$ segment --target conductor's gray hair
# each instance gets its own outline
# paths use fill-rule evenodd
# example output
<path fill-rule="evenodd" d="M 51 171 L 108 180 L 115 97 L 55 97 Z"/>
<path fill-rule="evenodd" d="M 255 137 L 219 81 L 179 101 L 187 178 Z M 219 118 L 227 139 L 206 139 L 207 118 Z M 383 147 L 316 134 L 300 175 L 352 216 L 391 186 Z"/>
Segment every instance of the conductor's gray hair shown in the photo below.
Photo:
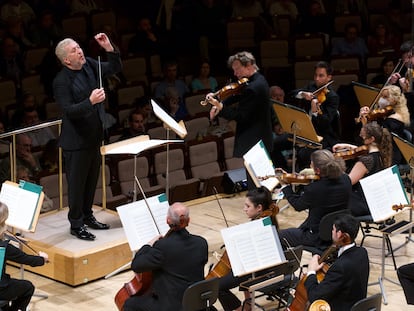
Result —
<path fill-rule="evenodd" d="M 55 54 L 61 63 L 63 63 L 67 55 L 67 50 L 65 49 L 67 45 L 76 41 L 70 38 L 66 38 L 66 39 L 61 40 L 57 45 L 55 49 Z"/>

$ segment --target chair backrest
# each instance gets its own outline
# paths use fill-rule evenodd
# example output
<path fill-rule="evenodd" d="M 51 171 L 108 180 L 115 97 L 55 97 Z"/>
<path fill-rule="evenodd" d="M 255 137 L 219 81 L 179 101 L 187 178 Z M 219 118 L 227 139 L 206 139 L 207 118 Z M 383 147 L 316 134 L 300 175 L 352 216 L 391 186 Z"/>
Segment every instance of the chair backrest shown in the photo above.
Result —
<path fill-rule="evenodd" d="M 342 210 L 338 211 L 332 212 L 323 216 L 320 222 L 319 232 L 320 238 L 324 241 L 330 241 L 332 237 L 332 226 L 335 219 L 341 215 L 346 214 L 350 214 L 350 211 L 346 209 Z"/>
<path fill-rule="evenodd" d="M 381 293 L 377 293 L 377 294 L 370 296 L 359 301 L 355 303 L 352 307 L 350 311 L 380 311 L 381 309 L 382 301 L 382 295 Z"/>
<path fill-rule="evenodd" d="M 189 286 L 185 291 L 183 297 L 182 303 L 184 311 L 198 311 L 206 309 L 214 304 L 218 297 L 219 283 L 219 278 L 210 278 L 212 279 L 203 280 L 195 283 Z"/>

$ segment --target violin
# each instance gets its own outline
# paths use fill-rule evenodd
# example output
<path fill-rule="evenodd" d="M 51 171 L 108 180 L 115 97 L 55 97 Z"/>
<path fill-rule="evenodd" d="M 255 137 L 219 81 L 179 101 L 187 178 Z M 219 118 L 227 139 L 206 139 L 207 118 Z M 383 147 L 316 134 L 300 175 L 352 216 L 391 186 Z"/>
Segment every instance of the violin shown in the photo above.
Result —
<path fill-rule="evenodd" d="M 338 151 L 333 153 L 334 157 L 342 158 L 343 160 L 347 160 L 356 158 L 362 155 L 364 155 L 368 153 L 369 149 L 369 147 L 365 145 L 363 145 L 356 148 L 349 150 L 344 150 Z"/>
<path fill-rule="evenodd" d="M 306 273 L 300 280 L 296 286 L 295 297 L 290 305 L 287 309 L 287 311 L 303 311 L 308 310 L 307 308 L 309 304 L 307 292 L 306 288 L 304 284 L 307 277 Z M 326 250 L 318 260 L 319 264 L 325 262 L 337 249 L 336 245 L 332 245 Z M 316 277 L 319 283 L 323 280 L 326 274 L 329 269 L 329 265 L 325 263 L 322 268 L 316 272 Z"/>
<path fill-rule="evenodd" d="M 265 180 L 269 178 L 275 178 L 279 179 L 280 182 L 287 184 L 303 184 L 305 185 L 311 183 L 312 181 L 319 180 L 319 176 L 315 174 L 306 174 L 292 173 L 285 173 L 278 175 L 279 174 L 274 175 L 270 175 L 259 177 L 258 176 L 258 180 Z"/>
<path fill-rule="evenodd" d="M 312 92 L 312 95 L 317 99 L 319 104 L 321 104 L 326 101 L 326 94 L 330 92 L 329 91 L 328 86 L 334 82 L 334 80 L 332 80 L 330 81 L 321 87 L 316 90 L 317 91 Z M 321 111 L 320 106 L 318 106 L 318 114 L 322 114 L 322 109 Z"/>
<path fill-rule="evenodd" d="M 213 94 L 213 97 L 215 97 L 220 101 L 227 99 L 229 97 L 240 93 L 242 89 L 246 86 L 248 82 L 248 78 L 243 78 L 234 83 L 231 83 L 225 86 Z M 201 100 L 200 105 L 205 106 L 208 104 L 208 100 L 206 99 L 202 101 Z"/>
<path fill-rule="evenodd" d="M 401 204 L 396 204 L 392 205 L 392 210 L 398 212 L 399 210 L 403 210 L 405 207 L 414 208 L 413 206 L 408 204 L 409 205 Z"/>

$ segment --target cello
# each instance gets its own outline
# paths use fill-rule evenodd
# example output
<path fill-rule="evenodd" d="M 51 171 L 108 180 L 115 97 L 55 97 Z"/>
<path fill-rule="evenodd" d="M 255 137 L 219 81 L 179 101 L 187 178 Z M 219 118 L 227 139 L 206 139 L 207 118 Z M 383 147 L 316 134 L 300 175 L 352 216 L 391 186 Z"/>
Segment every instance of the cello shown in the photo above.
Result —
<path fill-rule="evenodd" d="M 307 310 L 309 304 L 307 292 L 306 288 L 304 284 L 308 275 L 305 274 L 298 283 L 296 287 L 295 296 L 292 302 L 286 311 L 303 311 Z M 331 254 L 337 250 L 337 246 L 332 245 L 323 254 L 318 261 L 320 263 L 324 262 L 328 259 Z M 316 275 L 318 282 L 321 282 L 324 278 L 329 268 L 329 265 L 325 263 L 322 268 L 316 272 Z"/>

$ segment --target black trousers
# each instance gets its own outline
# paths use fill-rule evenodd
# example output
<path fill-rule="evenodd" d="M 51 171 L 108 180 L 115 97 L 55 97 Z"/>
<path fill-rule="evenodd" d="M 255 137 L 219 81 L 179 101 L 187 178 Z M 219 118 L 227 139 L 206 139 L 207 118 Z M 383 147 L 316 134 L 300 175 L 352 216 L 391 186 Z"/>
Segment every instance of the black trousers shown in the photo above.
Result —
<path fill-rule="evenodd" d="M 414 263 L 410 263 L 399 267 L 397 270 L 397 275 L 402 287 L 406 298 L 407 304 L 413 305 L 414 303 Z"/>
<path fill-rule="evenodd" d="M 92 215 L 92 207 L 100 170 L 101 158 L 99 151 L 99 146 L 94 148 L 71 151 L 63 151 L 65 166 L 66 177 L 68 186 L 68 199 L 69 209 L 68 218 L 72 228 L 80 228 L 84 223 L 84 219 Z"/>
<path fill-rule="evenodd" d="M 220 278 L 219 283 L 219 292 L 218 299 L 222 306 L 224 311 L 231 311 L 237 308 L 241 305 L 241 302 L 237 296 L 230 291 L 230 289 L 234 288 L 239 286 L 241 282 L 245 281 L 249 279 L 250 275 L 240 276 L 242 277 L 237 277 L 233 275 L 232 270 L 224 276 Z"/>
<path fill-rule="evenodd" d="M 10 279 L 7 287 L 0 287 L 0 300 L 7 300 L 12 302 L 10 307 L 8 309 L 7 307 L 3 308 L 6 311 L 10 311 L 25 310 L 29 304 L 35 288 L 31 282 L 27 280 Z"/>

